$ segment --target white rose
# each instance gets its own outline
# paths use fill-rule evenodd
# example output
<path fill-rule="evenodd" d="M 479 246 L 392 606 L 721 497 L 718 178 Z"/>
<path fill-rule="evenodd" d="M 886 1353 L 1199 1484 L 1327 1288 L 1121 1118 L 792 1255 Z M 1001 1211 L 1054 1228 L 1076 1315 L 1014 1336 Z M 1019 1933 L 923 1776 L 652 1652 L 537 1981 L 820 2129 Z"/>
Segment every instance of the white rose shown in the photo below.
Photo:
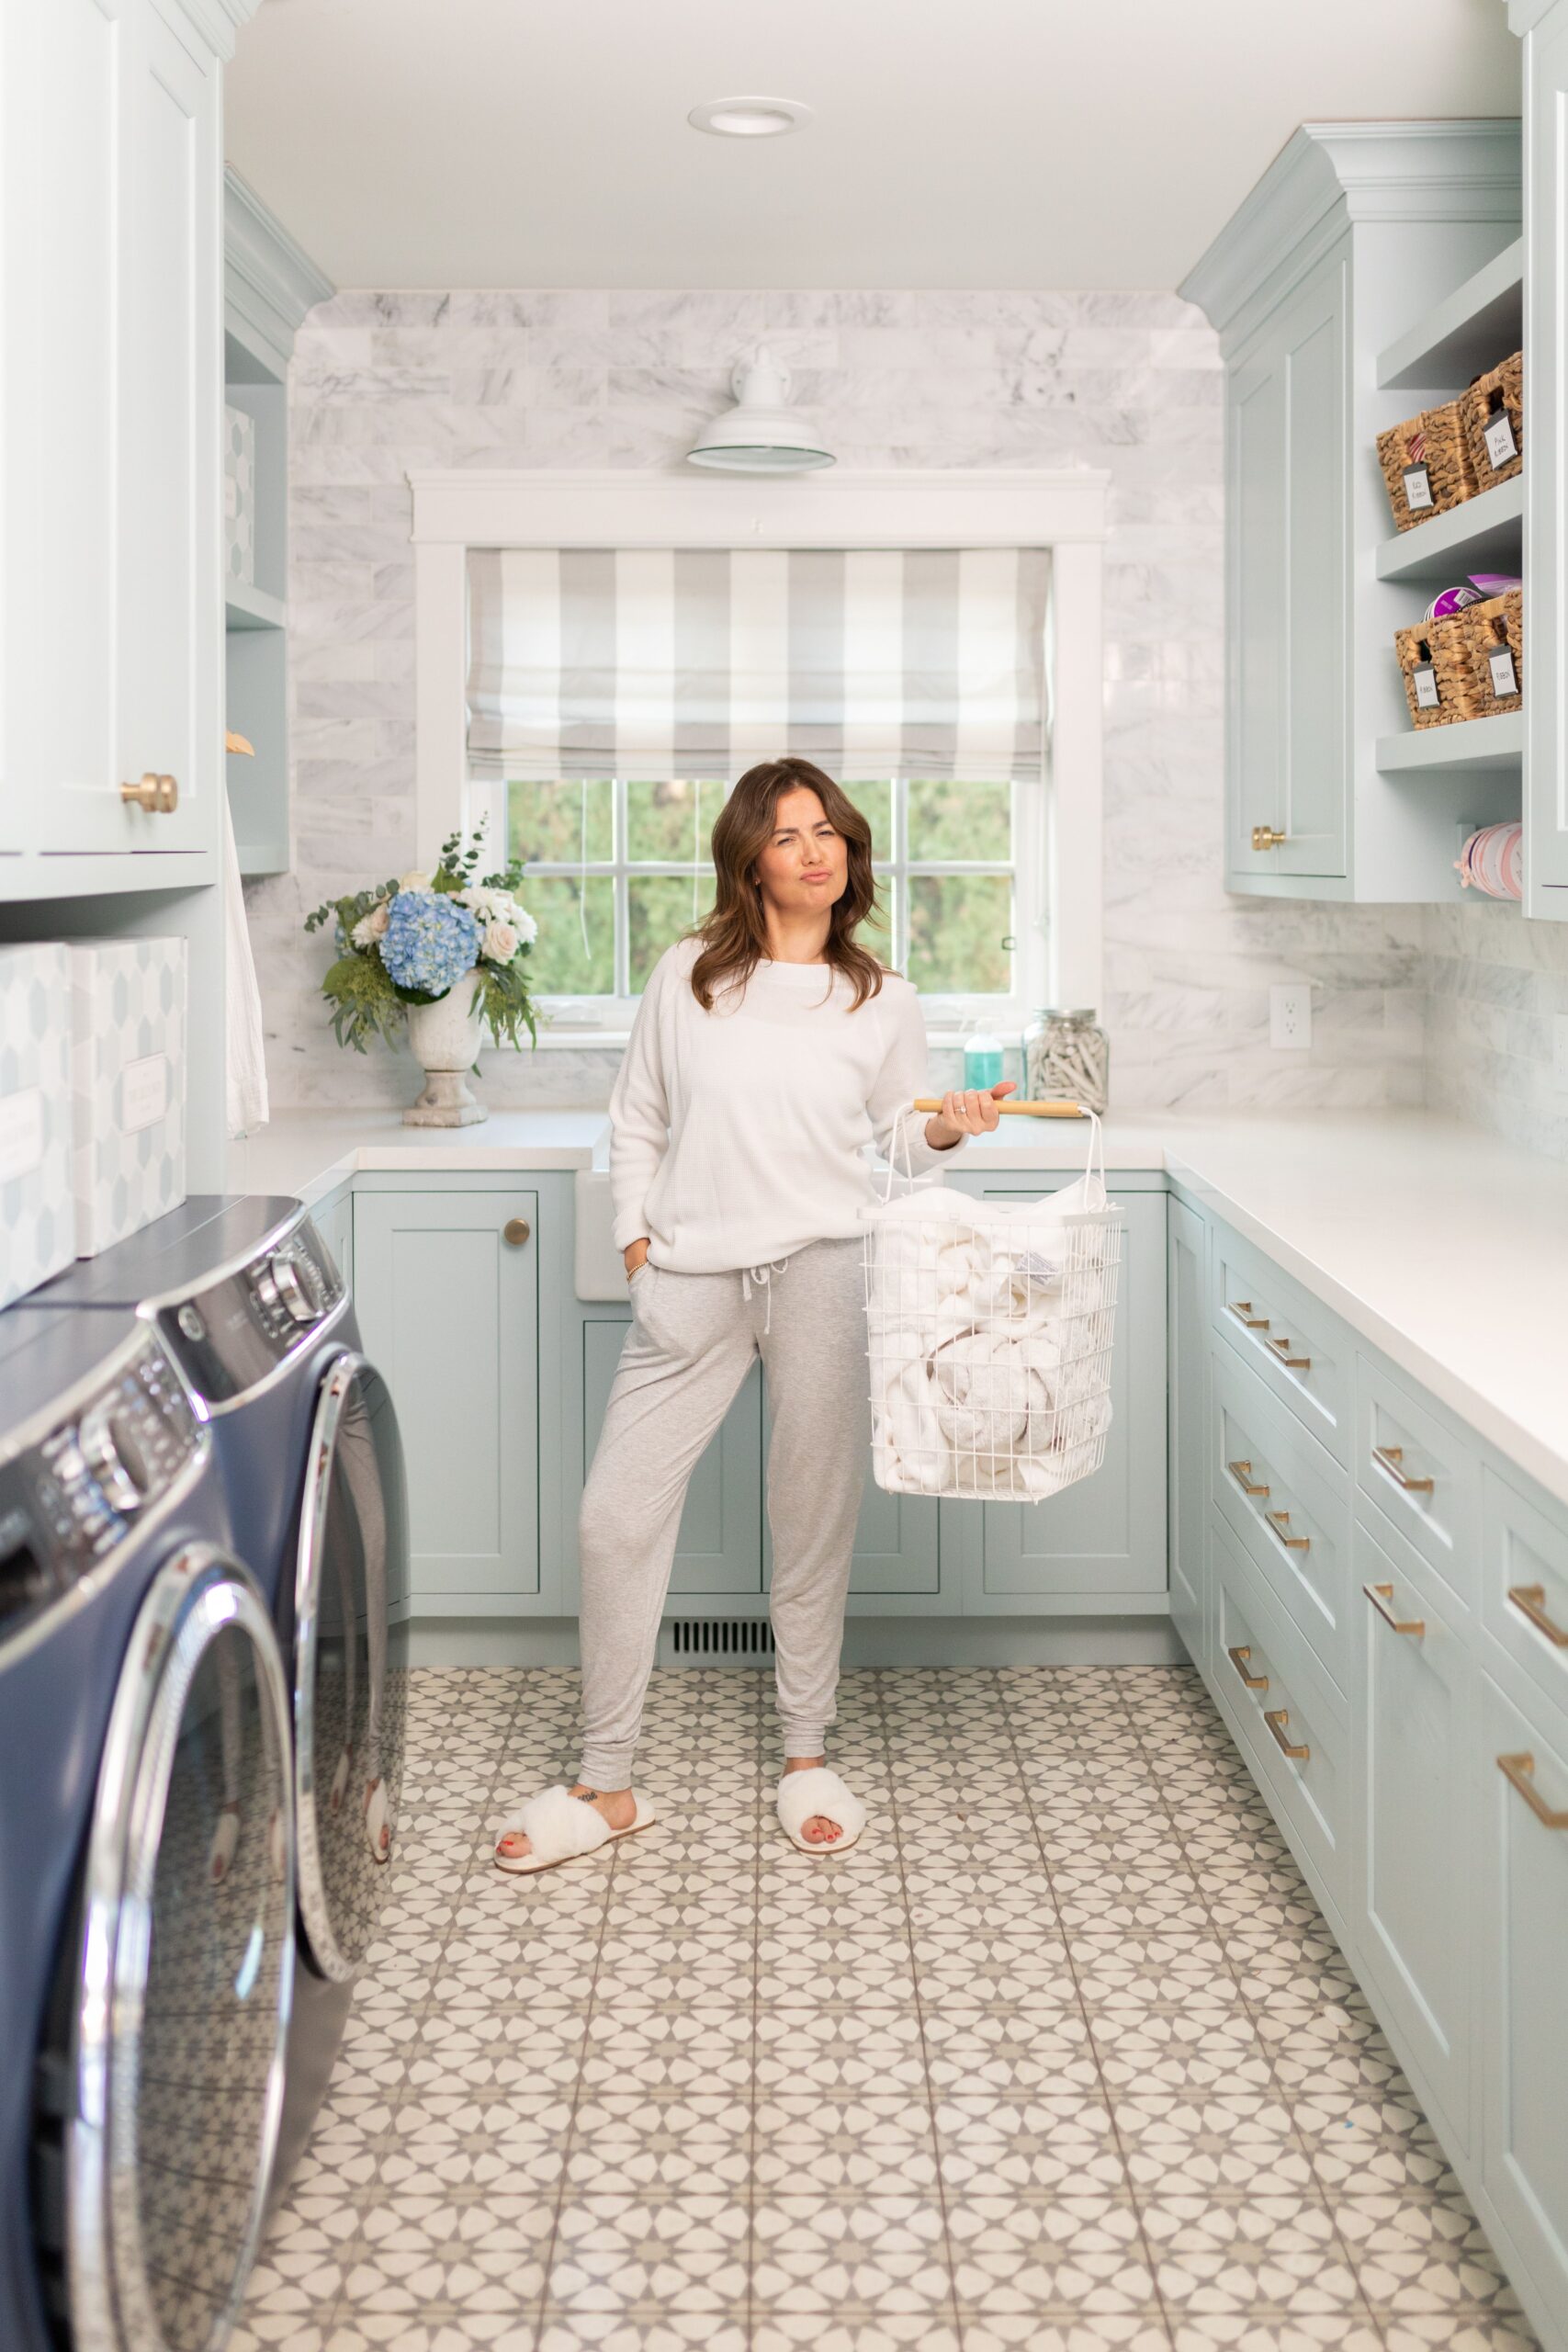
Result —
<path fill-rule="evenodd" d="M 485 957 L 499 964 L 508 964 L 517 952 L 520 942 L 516 930 L 508 922 L 491 921 L 484 930 L 482 952 Z"/>
<path fill-rule="evenodd" d="M 386 933 L 389 921 L 389 903 L 383 899 L 368 911 L 354 927 L 350 935 L 353 945 L 362 949 L 368 949 Z"/>
<path fill-rule="evenodd" d="M 531 944 L 537 936 L 537 924 L 536 920 L 527 910 L 517 905 L 511 919 L 521 944 Z"/>
<path fill-rule="evenodd" d="M 427 891 L 432 888 L 433 876 L 431 873 L 412 870 L 399 878 L 398 886 L 399 891 Z"/>

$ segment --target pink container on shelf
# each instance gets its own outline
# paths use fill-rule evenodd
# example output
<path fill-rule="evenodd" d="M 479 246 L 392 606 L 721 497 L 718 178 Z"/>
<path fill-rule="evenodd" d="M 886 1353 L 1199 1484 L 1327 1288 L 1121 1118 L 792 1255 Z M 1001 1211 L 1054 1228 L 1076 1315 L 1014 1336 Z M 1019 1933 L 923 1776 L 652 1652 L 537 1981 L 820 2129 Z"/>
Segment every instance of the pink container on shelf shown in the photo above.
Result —
<path fill-rule="evenodd" d="M 1517 821 L 1497 823 L 1479 830 L 1467 840 L 1455 865 L 1462 888 L 1474 887 L 1491 898 L 1522 899 L 1522 825 Z"/>

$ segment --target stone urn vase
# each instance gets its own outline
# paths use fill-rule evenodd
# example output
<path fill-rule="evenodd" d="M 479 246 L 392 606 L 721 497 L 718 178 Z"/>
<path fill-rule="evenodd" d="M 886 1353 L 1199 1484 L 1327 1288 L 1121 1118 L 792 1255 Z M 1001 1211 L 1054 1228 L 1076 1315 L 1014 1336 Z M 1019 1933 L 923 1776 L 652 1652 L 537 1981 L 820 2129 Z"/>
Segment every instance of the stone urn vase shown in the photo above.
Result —
<path fill-rule="evenodd" d="M 446 995 L 429 1005 L 409 1005 L 407 1018 L 410 1046 L 425 1073 L 425 1088 L 415 1102 L 404 1111 L 402 1123 L 418 1126 L 460 1127 L 482 1122 L 489 1116 L 487 1107 L 476 1098 L 468 1082 L 480 1050 L 482 1030 L 479 1004 L 481 981 L 477 972 L 463 977 Z"/>

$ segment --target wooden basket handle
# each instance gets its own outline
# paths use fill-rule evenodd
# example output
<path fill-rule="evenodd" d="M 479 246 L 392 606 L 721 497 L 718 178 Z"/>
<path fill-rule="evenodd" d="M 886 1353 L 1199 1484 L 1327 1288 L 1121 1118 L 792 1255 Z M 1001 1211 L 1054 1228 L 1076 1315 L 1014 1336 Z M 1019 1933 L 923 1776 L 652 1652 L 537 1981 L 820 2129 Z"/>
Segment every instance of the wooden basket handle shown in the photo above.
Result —
<path fill-rule="evenodd" d="M 1000 1114 L 1021 1114 L 1050 1118 L 1083 1119 L 1092 1115 L 1080 1105 L 1069 1101 L 1049 1100 L 1005 1100 L 996 1105 Z M 935 1114 L 942 1110 L 942 1098 L 917 1098 L 911 1106 L 918 1112 Z"/>

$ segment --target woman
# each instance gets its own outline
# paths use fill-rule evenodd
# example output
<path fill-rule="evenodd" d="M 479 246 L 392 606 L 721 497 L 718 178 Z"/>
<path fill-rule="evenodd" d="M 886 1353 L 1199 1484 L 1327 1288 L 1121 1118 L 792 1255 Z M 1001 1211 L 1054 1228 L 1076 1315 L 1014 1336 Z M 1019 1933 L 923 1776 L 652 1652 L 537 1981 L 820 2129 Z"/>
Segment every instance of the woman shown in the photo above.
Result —
<path fill-rule="evenodd" d="M 582 1498 L 580 1524 L 583 1741 L 580 1781 L 531 1799 L 495 1848 L 501 1869 L 532 1872 L 648 1825 L 653 1815 L 632 1789 L 635 1747 L 689 1477 L 760 1351 L 773 1419 L 768 1476 L 778 1713 L 785 1755 L 778 1817 L 796 1846 L 818 1854 L 848 1849 L 863 1826 L 864 1808 L 825 1763 L 825 1734 L 834 1716 L 846 1592 L 871 1436 L 859 1210 L 874 1197 L 864 1140 L 893 1155 L 897 1125 L 924 1087 L 926 1035 L 917 992 L 853 937 L 875 906 L 870 824 L 830 778 L 802 758 L 756 765 L 732 789 L 713 831 L 716 903 L 703 925 L 665 952 L 649 979 L 610 1102 L 614 1237 L 626 1262 L 633 1315 Z M 997 1122 L 1007 1081 L 987 1091 L 947 1092 L 935 1117 L 905 1119 L 896 1155 L 919 1172 Z"/>

